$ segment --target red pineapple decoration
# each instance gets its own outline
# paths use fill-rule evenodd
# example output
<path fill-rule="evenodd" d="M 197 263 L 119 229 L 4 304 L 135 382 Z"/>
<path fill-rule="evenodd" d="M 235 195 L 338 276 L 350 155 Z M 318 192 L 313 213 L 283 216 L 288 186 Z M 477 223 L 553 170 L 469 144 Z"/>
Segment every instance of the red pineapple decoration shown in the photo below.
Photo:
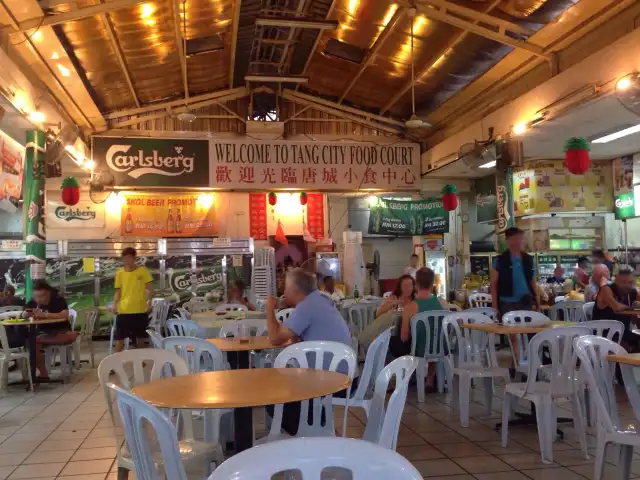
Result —
<path fill-rule="evenodd" d="M 441 190 L 442 196 L 442 201 L 444 209 L 448 211 L 452 211 L 456 209 L 458 205 L 458 198 L 456 192 L 457 191 L 455 185 L 448 184 Z"/>
<path fill-rule="evenodd" d="M 565 166 L 570 173 L 575 174 L 584 174 L 590 167 L 589 145 L 588 141 L 581 137 L 571 137 L 565 144 Z"/>
<path fill-rule="evenodd" d="M 306 192 L 301 192 L 300 195 L 299 200 L 301 205 L 304 206 L 307 204 L 307 200 L 308 201 Z"/>
<path fill-rule="evenodd" d="M 277 203 L 277 197 L 276 193 L 272 192 L 271 191 L 268 195 L 268 201 L 270 206 L 275 206 Z"/>
<path fill-rule="evenodd" d="M 79 184 L 75 177 L 66 177 L 63 181 L 61 187 L 61 196 L 62 200 L 65 205 L 72 206 L 76 205 L 79 201 L 80 197 L 80 193 Z"/>

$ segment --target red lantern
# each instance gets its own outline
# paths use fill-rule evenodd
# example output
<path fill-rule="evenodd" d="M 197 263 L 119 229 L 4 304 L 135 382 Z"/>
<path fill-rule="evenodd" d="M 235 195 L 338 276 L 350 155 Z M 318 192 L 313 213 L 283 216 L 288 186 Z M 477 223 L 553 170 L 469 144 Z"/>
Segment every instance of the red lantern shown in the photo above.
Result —
<path fill-rule="evenodd" d="M 589 144 L 583 137 L 573 137 L 568 140 L 565 145 L 565 166 L 570 173 L 579 175 L 580 174 L 584 174 L 590 168 Z"/>
<path fill-rule="evenodd" d="M 63 181 L 61 187 L 61 194 L 62 200 L 65 205 L 72 206 L 76 205 L 79 202 L 80 196 L 79 184 L 75 177 L 66 177 Z"/>
<path fill-rule="evenodd" d="M 277 204 L 277 196 L 274 192 L 270 192 L 268 195 L 268 199 L 269 205 L 274 206 Z"/>
<path fill-rule="evenodd" d="M 456 194 L 456 189 L 455 185 L 447 184 L 442 190 L 442 198 L 443 208 L 448 211 L 452 211 L 456 209 L 458 205 L 458 198 Z"/>
<path fill-rule="evenodd" d="M 301 192 L 300 195 L 299 200 L 301 205 L 304 206 L 307 204 L 307 195 L 305 192 Z"/>

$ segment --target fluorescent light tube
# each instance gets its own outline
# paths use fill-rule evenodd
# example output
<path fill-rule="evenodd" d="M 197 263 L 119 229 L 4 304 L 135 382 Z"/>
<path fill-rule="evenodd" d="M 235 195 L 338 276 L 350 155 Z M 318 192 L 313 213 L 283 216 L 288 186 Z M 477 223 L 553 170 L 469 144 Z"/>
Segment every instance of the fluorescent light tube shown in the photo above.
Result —
<path fill-rule="evenodd" d="M 491 161 L 479 166 L 479 168 L 483 168 L 485 169 L 492 168 L 496 166 L 496 161 L 494 160 L 495 161 Z"/>
<path fill-rule="evenodd" d="M 629 135 L 631 135 L 640 132 L 640 124 L 634 126 L 620 130 L 611 134 L 594 139 L 591 143 L 607 143 Z"/>

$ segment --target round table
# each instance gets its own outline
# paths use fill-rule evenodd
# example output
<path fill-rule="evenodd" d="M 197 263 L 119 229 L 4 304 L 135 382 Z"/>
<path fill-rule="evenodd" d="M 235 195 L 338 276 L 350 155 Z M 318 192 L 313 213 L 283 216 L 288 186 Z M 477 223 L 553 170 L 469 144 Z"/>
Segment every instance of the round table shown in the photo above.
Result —
<path fill-rule="evenodd" d="M 236 452 L 251 448 L 253 441 L 252 407 L 257 407 L 305 400 L 325 396 L 345 389 L 351 384 L 348 376 L 340 373 L 322 370 L 290 368 L 268 368 L 266 369 L 244 369 L 208 372 L 162 379 L 137 386 L 132 390 L 136 395 L 159 408 L 204 409 L 217 409 L 234 408 Z"/>
<path fill-rule="evenodd" d="M 207 341 L 217 346 L 221 351 L 228 352 L 245 352 L 275 348 L 280 348 L 289 344 L 290 342 L 279 345 L 274 345 L 267 336 L 252 336 L 254 337 L 240 338 L 229 337 L 225 338 L 216 338 L 208 339 Z M 241 366 L 240 368 L 248 368 L 248 364 L 246 367 Z"/>
<path fill-rule="evenodd" d="M 229 322 L 239 319 L 239 317 L 225 316 L 229 312 L 222 312 L 218 313 L 210 311 L 191 314 L 191 320 L 200 326 L 204 331 L 204 336 L 207 338 L 211 338 L 218 337 L 220 329 Z M 266 313 L 262 312 L 257 312 L 249 311 L 244 313 L 246 319 L 266 319 Z"/>

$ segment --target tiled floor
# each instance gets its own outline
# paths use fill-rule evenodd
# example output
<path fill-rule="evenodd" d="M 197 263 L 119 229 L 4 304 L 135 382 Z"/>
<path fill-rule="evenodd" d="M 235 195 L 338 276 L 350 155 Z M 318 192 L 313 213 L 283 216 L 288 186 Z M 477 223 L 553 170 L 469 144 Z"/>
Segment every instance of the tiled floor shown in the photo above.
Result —
<path fill-rule="evenodd" d="M 580 451 L 577 438 L 570 426 L 563 426 L 565 438 L 554 443 L 554 465 L 541 464 L 536 427 L 512 427 L 509 431 L 509 446 L 503 449 L 495 424 L 499 421 L 501 405 L 500 391 L 494 399 L 492 413 L 488 415 L 482 401 L 483 391 L 475 391 L 471 411 L 472 419 L 468 428 L 461 428 L 457 411 L 452 409 L 447 395 L 427 394 L 426 403 L 419 404 L 412 389 L 405 409 L 398 444 L 398 452 L 410 459 L 425 478 L 455 480 L 575 480 L 593 477 L 593 459 L 585 460 Z M 75 374 L 71 384 L 42 386 L 35 394 L 25 392 L 21 387 L 10 387 L 8 393 L 0 398 L 0 479 L 52 479 L 95 480 L 116 479 L 115 454 L 115 434 L 95 372 L 85 366 L 82 372 Z M 358 438 L 363 435 L 366 420 L 361 410 L 349 409 L 347 435 Z M 616 478 L 614 452 L 609 449 L 604 479 Z M 640 456 L 633 466 L 632 478 L 640 477 Z M 589 445 L 592 455 L 595 442 L 593 429 L 589 429 Z M 337 424 L 342 425 L 342 410 L 337 410 Z M 562 416 L 570 417 L 569 412 L 559 410 Z M 631 410 L 624 409 L 631 423 Z"/>

